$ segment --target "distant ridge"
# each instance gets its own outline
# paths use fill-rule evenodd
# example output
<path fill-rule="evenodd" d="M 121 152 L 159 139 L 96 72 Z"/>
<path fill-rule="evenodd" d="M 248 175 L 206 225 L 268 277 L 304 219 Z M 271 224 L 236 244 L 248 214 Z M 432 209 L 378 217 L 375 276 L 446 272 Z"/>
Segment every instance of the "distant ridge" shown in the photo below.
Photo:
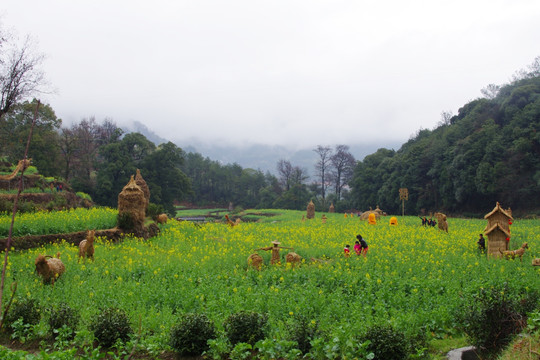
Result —
<path fill-rule="evenodd" d="M 271 145 L 257 144 L 245 146 L 241 146 L 214 144 L 208 144 L 200 140 L 194 138 L 187 140 L 168 140 L 159 136 L 145 125 L 137 121 L 133 121 L 132 125 L 122 128 L 126 132 L 138 132 L 145 136 L 148 140 L 152 141 L 156 146 L 171 141 L 186 152 L 197 153 L 214 161 L 217 161 L 223 164 L 231 164 L 235 163 L 239 165 L 243 168 L 249 168 L 266 172 L 276 175 L 277 171 L 276 167 L 279 160 L 283 159 L 290 161 L 293 166 L 298 166 L 306 170 L 310 176 L 314 176 L 314 167 L 317 160 L 317 155 L 313 150 L 319 144 L 316 144 L 311 148 L 295 150 L 283 145 Z M 402 145 L 398 143 L 392 144 L 379 144 L 366 143 L 362 144 L 345 144 L 350 146 L 350 153 L 358 160 L 362 160 L 366 156 L 373 153 L 381 147 L 397 149 Z M 335 144 L 328 145 L 333 147 Z"/>

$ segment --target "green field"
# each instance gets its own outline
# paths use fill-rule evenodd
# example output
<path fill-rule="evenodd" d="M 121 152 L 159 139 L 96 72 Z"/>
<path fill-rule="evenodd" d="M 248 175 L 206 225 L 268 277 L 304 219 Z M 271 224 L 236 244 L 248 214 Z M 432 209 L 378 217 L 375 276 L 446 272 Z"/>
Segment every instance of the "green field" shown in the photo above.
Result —
<path fill-rule="evenodd" d="M 17 300 L 36 299 L 44 309 L 64 302 L 79 311 L 82 318 L 77 335 L 71 344 L 88 349 L 93 340 L 88 325 L 102 308 L 112 306 L 124 309 L 140 337 L 137 343 L 138 351 L 157 356 L 164 350 L 170 350 L 168 345 L 170 330 L 181 313 L 205 313 L 217 326 L 219 337 L 223 339 L 223 322 L 229 315 L 244 309 L 268 314 L 267 338 L 279 349 L 279 340 L 287 340 L 287 325 L 301 314 L 319 329 L 313 352 L 336 358 L 350 358 L 355 351 L 355 337 L 372 324 L 389 324 L 411 336 L 423 333 L 432 345 L 444 339 L 464 338 L 455 319 L 455 312 L 475 292 L 508 282 L 511 288 L 526 291 L 540 288 L 540 268 L 531 266 L 531 259 L 540 255 L 540 220 L 514 220 L 510 248 L 516 248 L 527 240 L 529 248 L 522 261 L 487 258 L 477 250 L 476 240 L 487 224 L 485 220 L 449 219 L 449 234 L 434 228 L 422 228 L 417 217 L 398 217 L 399 226 L 388 226 L 388 216 L 375 225 L 339 214 L 327 214 L 328 222 L 323 224 L 318 213 L 315 220 L 301 221 L 304 212 L 282 210 L 278 216 L 267 217 L 261 222 L 243 222 L 234 228 L 221 223 L 194 224 L 169 220 L 157 237 L 146 240 L 128 238 L 116 245 L 99 239 L 95 246 L 95 262 L 77 263 L 77 247 L 63 243 L 10 254 L 6 283 L 7 290 L 15 279 L 18 283 Z M 292 247 L 303 259 L 301 266 L 294 268 L 284 264 L 270 267 L 270 252 L 259 251 L 267 265 L 260 271 L 248 269 L 247 259 L 254 249 L 271 245 L 272 240 L 279 240 L 284 247 Z M 34 271 L 34 260 L 39 253 L 53 255 L 59 252 L 67 270 L 54 286 L 44 286 Z M 362 234 L 369 244 L 367 256 L 343 257 L 343 247 L 347 244 L 353 245 L 356 234 Z M 36 338 L 47 333 L 46 314 L 33 331 Z M 288 250 L 281 250 L 282 260 Z"/>

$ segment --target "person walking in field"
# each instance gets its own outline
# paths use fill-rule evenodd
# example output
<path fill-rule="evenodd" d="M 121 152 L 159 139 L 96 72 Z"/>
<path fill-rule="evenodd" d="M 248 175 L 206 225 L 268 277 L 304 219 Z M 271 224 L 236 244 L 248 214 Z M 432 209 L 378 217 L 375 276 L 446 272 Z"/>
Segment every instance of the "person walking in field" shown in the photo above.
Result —
<path fill-rule="evenodd" d="M 367 243 L 359 233 L 356 237 L 358 240 L 360 247 L 360 253 L 361 253 L 365 256 L 368 250 L 368 245 Z"/>
<path fill-rule="evenodd" d="M 350 255 L 350 245 L 347 244 L 344 249 L 344 254 L 346 258 L 347 256 L 347 259 Z"/>
<path fill-rule="evenodd" d="M 480 237 L 478 241 L 477 242 L 479 250 L 481 250 L 483 253 L 486 249 L 485 244 L 485 237 L 484 239 L 483 234 L 480 234 Z"/>

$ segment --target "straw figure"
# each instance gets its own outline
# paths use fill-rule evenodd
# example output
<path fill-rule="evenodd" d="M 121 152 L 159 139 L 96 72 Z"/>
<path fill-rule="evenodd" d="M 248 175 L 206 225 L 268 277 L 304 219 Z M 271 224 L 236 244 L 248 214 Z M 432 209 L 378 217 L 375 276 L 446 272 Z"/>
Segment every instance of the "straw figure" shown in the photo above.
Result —
<path fill-rule="evenodd" d="M 118 212 L 120 217 L 124 214 L 129 214 L 133 222 L 133 229 L 121 229 L 126 230 L 133 231 L 138 234 L 142 233 L 144 226 L 145 215 L 146 199 L 143 191 L 136 183 L 132 174 L 129 182 L 118 196 Z"/>
<path fill-rule="evenodd" d="M 500 206 L 499 202 L 497 202 L 495 208 L 483 217 L 489 222 L 483 232 L 488 236 L 488 255 L 492 255 L 500 258 L 502 252 L 509 250 L 510 232 L 510 226 L 513 220 L 512 216 Z"/>
<path fill-rule="evenodd" d="M 371 225 L 376 225 L 377 221 L 375 213 L 374 214 L 373 212 L 368 215 L 368 223 Z"/>
<path fill-rule="evenodd" d="M 346 213 L 344 213 L 344 218 L 347 218 L 348 216 L 348 214 Z"/>
<path fill-rule="evenodd" d="M 252 253 L 248 258 L 248 266 L 250 266 L 257 270 L 260 270 L 263 264 L 263 259 L 259 254 L 255 253 Z"/>
<path fill-rule="evenodd" d="M 398 225 L 398 221 L 396 217 L 391 217 L 390 220 L 389 224 L 392 225 L 398 226 L 396 225 Z"/>
<path fill-rule="evenodd" d="M 17 174 L 30 166 L 31 160 L 32 159 L 24 159 L 19 161 L 16 167 L 12 173 L 7 175 L 0 175 L 0 180 L 10 180 L 16 177 Z"/>
<path fill-rule="evenodd" d="M 254 251 L 264 250 L 265 251 L 271 251 L 271 259 L 270 264 L 275 264 L 280 263 L 280 259 L 279 250 L 282 249 L 287 249 L 294 250 L 293 248 L 287 247 L 281 247 L 277 245 L 281 244 L 281 243 L 277 241 L 272 241 L 273 246 L 272 246 L 256 249 Z"/>
<path fill-rule="evenodd" d="M 306 215 L 307 219 L 314 219 L 315 215 L 315 206 L 312 200 L 310 200 L 310 202 L 307 207 L 307 213 Z"/>
<path fill-rule="evenodd" d="M 329 208 L 329 213 L 333 213 L 335 212 L 335 208 L 333 203 L 332 202 Z"/>
<path fill-rule="evenodd" d="M 521 262 L 526 249 L 528 249 L 528 242 L 524 242 L 520 248 L 516 250 L 512 250 L 502 251 L 499 250 L 502 256 L 503 257 L 507 259 L 514 259 L 519 256 Z"/>
<path fill-rule="evenodd" d="M 65 272 L 65 267 L 63 263 L 60 259 L 60 253 L 57 254 L 56 258 L 48 255 L 38 255 L 35 261 L 35 270 L 43 279 L 43 283 L 46 284 L 51 283 L 53 286 L 56 279 Z"/>
<path fill-rule="evenodd" d="M 157 216 L 156 221 L 159 224 L 165 224 L 168 220 L 167 214 L 163 213 Z"/>
<path fill-rule="evenodd" d="M 81 241 L 79 244 L 79 248 L 78 263 L 80 262 L 81 256 L 84 260 L 84 262 L 86 262 L 86 258 L 90 259 L 94 262 L 94 244 L 95 230 L 88 230 L 86 239 Z"/>
<path fill-rule="evenodd" d="M 234 222 L 230 219 L 228 215 L 225 215 L 226 220 L 228 225 L 232 227 L 233 227 L 239 224 L 240 222 L 240 218 L 237 218 L 235 222 Z"/>
<path fill-rule="evenodd" d="M 323 224 L 326 223 L 327 219 L 326 215 L 324 213 L 321 218 Z"/>
<path fill-rule="evenodd" d="M 374 214 L 377 221 L 382 215 L 386 214 L 381 210 L 378 205 L 377 205 L 375 210 L 373 210 L 372 211 L 371 206 L 369 210 L 362 213 L 360 217 L 361 220 L 369 220 L 369 218 L 370 214 Z"/>
<path fill-rule="evenodd" d="M 536 258 L 532 259 L 532 265 L 535 266 L 540 266 L 540 258 Z"/>
<path fill-rule="evenodd" d="M 439 229 L 447 232 L 448 234 L 448 228 L 447 217 L 445 214 L 437 212 L 435 215 L 438 221 L 438 225 Z"/>
<path fill-rule="evenodd" d="M 150 197 L 150 193 L 149 188 L 146 182 L 143 178 L 141 174 L 139 169 L 136 170 L 135 181 L 136 183 L 140 188 L 143 192 L 145 197 L 146 202 L 145 203 L 145 211 L 147 211 L 149 203 Z"/>
<path fill-rule="evenodd" d="M 292 267 L 295 267 L 295 265 L 300 264 L 302 260 L 302 257 L 296 253 L 294 252 L 289 252 L 286 256 L 285 255 L 286 263 L 290 263 Z"/>

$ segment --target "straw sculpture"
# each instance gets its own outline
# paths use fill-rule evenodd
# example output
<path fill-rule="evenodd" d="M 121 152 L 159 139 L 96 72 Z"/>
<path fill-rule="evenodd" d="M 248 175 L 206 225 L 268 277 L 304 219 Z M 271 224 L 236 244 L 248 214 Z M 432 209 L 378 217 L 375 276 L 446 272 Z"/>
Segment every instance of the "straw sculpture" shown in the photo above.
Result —
<path fill-rule="evenodd" d="M 484 231 L 488 238 L 488 255 L 492 255 L 497 257 L 501 257 L 501 252 L 507 251 L 509 249 L 510 233 L 510 225 L 513 220 L 512 215 L 501 207 L 498 201 L 492 211 L 484 216 L 488 223 Z"/>
<path fill-rule="evenodd" d="M 439 229 L 444 231 L 448 232 L 448 228 L 447 217 L 445 214 L 437 212 L 435 215 L 438 221 L 438 225 Z"/>
<path fill-rule="evenodd" d="M 369 213 L 368 218 L 368 223 L 372 225 L 376 225 L 377 221 L 377 220 L 376 216 L 374 212 L 370 212 L 372 213 Z"/>
<path fill-rule="evenodd" d="M 118 209 L 119 215 L 126 213 L 130 214 L 133 220 L 134 226 L 134 230 L 137 232 L 143 230 L 144 226 L 145 215 L 146 199 L 142 190 L 136 183 L 132 174 L 129 182 L 118 196 Z M 127 231 L 132 229 L 123 229 Z"/>
<path fill-rule="evenodd" d="M 156 221 L 159 224 L 164 224 L 168 221 L 168 217 L 167 214 L 163 213 L 157 216 Z"/>
<path fill-rule="evenodd" d="M 281 243 L 277 241 L 272 241 L 273 246 L 266 247 L 253 250 L 256 251 L 262 250 L 265 251 L 271 251 L 271 259 L 270 264 L 275 264 L 280 263 L 280 259 L 279 250 L 282 249 L 287 249 L 294 250 L 293 248 L 287 247 L 281 247 L 279 246 Z"/>
<path fill-rule="evenodd" d="M 332 202 L 329 208 L 329 213 L 333 213 L 335 212 L 335 208 L 333 203 Z"/>
<path fill-rule="evenodd" d="M 0 180 L 10 180 L 16 177 L 17 174 L 30 166 L 31 160 L 32 159 L 24 159 L 19 161 L 16 167 L 12 173 L 8 175 L 0 175 Z"/>
<path fill-rule="evenodd" d="M 398 221 L 396 217 L 391 217 L 390 220 L 389 224 L 392 225 L 396 225 L 396 226 L 398 225 Z"/>
<path fill-rule="evenodd" d="M 300 264 L 302 260 L 302 257 L 296 253 L 294 252 L 290 252 L 285 256 L 286 262 L 286 263 L 290 263 L 293 268 L 296 264 Z"/>
<path fill-rule="evenodd" d="M 135 181 L 136 183 L 140 188 L 143 192 L 145 197 L 146 202 L 145 207 L 145 211 L 147 210 L 149 203 L 150 197 L 150 193 L 149 188 L 146 182 L 143 178 L 141 174 L 139 169 L 136 170 Z"/>
<path fill-rule="evenodd" d="M 263 259 L 259 254 L 255 253 L 252 253 L 248 258 L 248 266 L 250 266 L 257 270 L 260 270 L 263 264 Z"/>
<path fill-rule="evenodd" d="M 324 213 L 321 218 L 323 224 L 326 223 L 327 219 L 326 215 Z"/>
<path fill-rule="evenodd" d="M 535 266 L 540 266 L 540 258 L 536 258 L 532 259 L 532 265 Z"/>
<path fill-rule="evenodd" d="M 512 250 L 502 251 L 499 250 L 502 256 L 503 257 L 507 259 L 514 259 L 519 256 L 521 262 L 526 249 L 528 249 L 528 242 L 524 242 L 520 248 L 516 250 Z"/>
<path fill-rule="evenodd" d="M 56 258 L 48 255 L 38 255 L 35 261 L 35 270 L 42 278 L 44 284 L 50 284 L 54 285 L 55 280 L 62 275 L 66 271 L 65 267 L 63 263 L 60 259 L 60 253 L 57 253 Z"/>
<path fill-rule="evenodd" d="M 307 207 L 307 213 L 306 215 L 307 219 L 314 219 L 315 215 L 315 206 L 312 200 L 310 200 L 310 202 Z"/>

